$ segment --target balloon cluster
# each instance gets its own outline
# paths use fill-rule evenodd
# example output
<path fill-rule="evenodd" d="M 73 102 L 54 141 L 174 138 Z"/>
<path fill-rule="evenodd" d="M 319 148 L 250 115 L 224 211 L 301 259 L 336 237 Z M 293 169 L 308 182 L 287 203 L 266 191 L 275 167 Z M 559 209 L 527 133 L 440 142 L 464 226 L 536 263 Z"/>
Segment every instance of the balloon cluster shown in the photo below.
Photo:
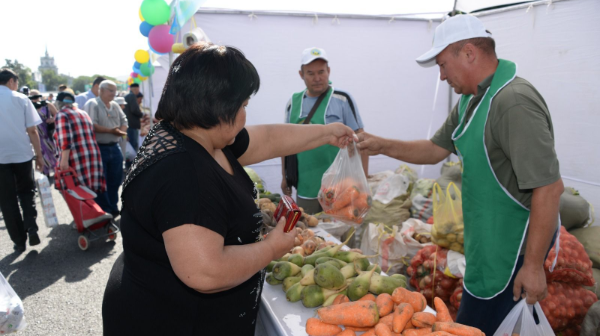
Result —
<path fill-rule="evenodd" d="M 149 50 L 156 54 L 162 55 L 170 52 L 174 43 L 174 36 L 169 33 L 170 27 L 168 23 L 171 16 L 171 7 L 163 0 L 144 0 L 141 5 L 139 12 L 139 16 L 141 21 L 139 28 L 140 33 L 148 39 Z M 133 71 L 127 81 L 128 85 L 135 83 L 140 83 L 145 80 L 154 73 L 154 67 L 150 58 L 150 54 L 145 50 L 137 50 L 135 53 L 135 62 L 133 66 Z"/>

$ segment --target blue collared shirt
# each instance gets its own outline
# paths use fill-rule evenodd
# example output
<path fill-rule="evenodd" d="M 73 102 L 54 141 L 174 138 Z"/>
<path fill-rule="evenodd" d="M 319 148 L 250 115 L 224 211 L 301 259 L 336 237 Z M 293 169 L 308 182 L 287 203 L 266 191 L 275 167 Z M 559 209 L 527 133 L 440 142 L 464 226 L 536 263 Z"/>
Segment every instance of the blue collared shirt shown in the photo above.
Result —
<path fill-rule="evenodd" d="M 84 107 L 88 100 L 96 98 L 96 95 L 90 90 L 86 91 L 88 92 L 82 93 L 80 94 L 75 97 L 75 101 L 78 105 L 78 108 L 82 110 L 84 109 Z"/>

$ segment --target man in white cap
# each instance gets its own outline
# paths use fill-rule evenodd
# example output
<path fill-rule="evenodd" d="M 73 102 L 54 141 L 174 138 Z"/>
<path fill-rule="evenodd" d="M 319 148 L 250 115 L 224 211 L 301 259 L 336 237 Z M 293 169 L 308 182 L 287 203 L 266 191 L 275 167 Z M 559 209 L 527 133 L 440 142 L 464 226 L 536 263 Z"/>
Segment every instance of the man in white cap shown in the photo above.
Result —
<path fill-rule="evenodd" d="M 541 300 L 547 295 L 544 261 L 555 237 L 558 225 L 559 200 L 563 187 L 554 146 L 553 125 L 545 101 L 537 90 L 527 81 L 517 76 L 516 63 L 496 58 L 494 41 L 477 18 L 470 15 L 458 15 L 445 21 L 436 28 L 433 47 L 416 60 L 422 67 L 439 66 L 441 80 L 446 80 L 455 92 L 462 95 L 444 124 L 430 140 L 404 141 L 380 138 L 366 133 L 360 134 L 358 147 L 371 155 L 382 154 L 407 162 L 418 164 L 436 164 L 452 153 L 458 154 L 463 166 L 462 183 L 462 198 L 464 222 L 464 245 L 466 261 L 463 296 L 457 318 L 457 322 L 477 327 L 492 336 L 500 324 L 521 297 L 531 304 Z"/>
<path fill-rule="evenodd" d="M 328 124 L 336 122 L 342 123 L 353 129 L 357 134 L 363 132 L 364 128 L 356 103 L 350 94 L 337 88 L 332 87 L 329 80 L 330 72 L 329 61 L 324 49 L 314 47 L 303 50 L 299 74 L 306 86 L 304 90 L 292 95 L 286 106 L 285 115 L 285 123 L 305 124 L 308 118 L 310 124 Z M 305 212 L 312 214 L 323 211 L 317 199 L 317 195 L 320 187 L 323 174 L 333 162 L 339 149 L 332 146 L 326 145 L 297 155 L 297 185 L 293 185 L 286 178 L 285 158 L 282 158 L 282 182 L 281 187 L 284 194 L 292 195 L 292 187 L 296 187 L 297 193 L 297 204 L 304 208 Z M 362 159 L 364 174 L 368 175 L 368 155 L 364 154 Z"/>

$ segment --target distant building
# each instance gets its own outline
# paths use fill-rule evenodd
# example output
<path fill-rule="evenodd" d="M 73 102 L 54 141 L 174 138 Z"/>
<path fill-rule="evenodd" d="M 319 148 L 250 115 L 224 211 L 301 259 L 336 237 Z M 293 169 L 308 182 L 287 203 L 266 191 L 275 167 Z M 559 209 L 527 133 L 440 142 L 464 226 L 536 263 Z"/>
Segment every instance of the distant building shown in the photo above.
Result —
<path fill-rule="evenodd" d="M 54 63 L 54 57 L 50 57 L 48 53 L 47 46 L 46 48 L 45 56 L 44 56 L 40 58 L 40 67 L 39 65 L 38 70 L 41 74 L 44 70 L 51 70 L 55 72 L 56 73 L 58 73 L 58 69 L 56 65 Z"/>

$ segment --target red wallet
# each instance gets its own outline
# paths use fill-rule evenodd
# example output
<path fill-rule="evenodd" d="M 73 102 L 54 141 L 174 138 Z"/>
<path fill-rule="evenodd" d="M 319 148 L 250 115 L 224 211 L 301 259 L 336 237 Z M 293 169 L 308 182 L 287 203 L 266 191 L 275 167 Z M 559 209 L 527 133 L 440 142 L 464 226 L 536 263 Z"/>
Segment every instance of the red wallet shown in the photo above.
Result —
<path fill-rule="evenodd" d="M 299 208 L 292 198 L 286 195 L 283 195 L 275 211 L 274 216 L 275 221 L 279 222 L 280 218 L 286 217 L 286 223 L 284 227 L 284 232 L 289 232 L 293 230 L 301 215 L 301 212 Z"/>

